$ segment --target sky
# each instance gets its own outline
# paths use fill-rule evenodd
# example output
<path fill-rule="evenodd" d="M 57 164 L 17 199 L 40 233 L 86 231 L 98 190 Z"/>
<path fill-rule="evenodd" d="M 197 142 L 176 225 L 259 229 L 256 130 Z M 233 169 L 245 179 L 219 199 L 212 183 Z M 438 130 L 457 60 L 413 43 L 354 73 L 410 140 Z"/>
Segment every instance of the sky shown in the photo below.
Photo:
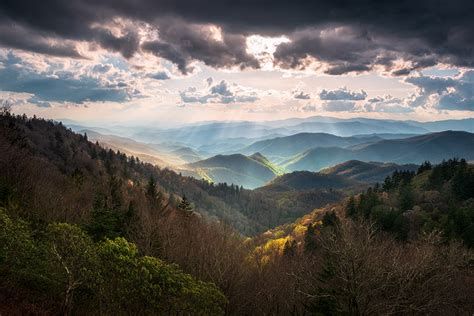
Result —
<path fill-rule="evenodd" d="M 0 101 L 11 103 L 14 112 L 56 119 L 66 119 L 94 124 L 148 124 L 165 127 L 199 121 L 224 120 L 269 120 L 320 115 L 336 117 L 363 117 L 418 120 L 422 121 L 474 117 L 474 2 L 469 0 L 410 1 L 286 0 L 265 1 L 197 0 L 42 0 L 3 0 L 0 4 Z"/>

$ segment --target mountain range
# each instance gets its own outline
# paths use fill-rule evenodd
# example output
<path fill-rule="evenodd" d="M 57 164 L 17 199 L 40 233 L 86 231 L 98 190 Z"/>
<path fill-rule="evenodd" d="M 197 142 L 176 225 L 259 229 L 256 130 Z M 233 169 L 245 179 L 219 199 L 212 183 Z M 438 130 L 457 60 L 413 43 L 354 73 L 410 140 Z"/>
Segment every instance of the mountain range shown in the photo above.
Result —
<path fill-rule="evenodd" d="M 392 162 L 400 164 L 413 163 L 418 164 L 428 160 L 432 162 L 437 163 L 444 159 L 452 157 L 463 157 L 469 160 L 474 159 L 474 134 L 466 132 L 456 131 L 445 131 L 443 132 L 433 133 L 402 139 L 397 139 L 383 140 L 376 142 L 356 145 L 348 148 L 334 147 L 319 147 L 313 148 L 296 155 L 281 164 L 288 171 L 303 170 L 308 170 L 317 171 L 323 168 L 327 167 L 350 160 L 372 161 L 385 162 Z"/>
<path fill-rule="evenodd" d="M 425 122 L 394 120 L 359 118 L 346 119 L 318 116 L 304 118 L 292 118 L 283 120 L 255 122 L 245 121 L 221 121 L 203 122 L 185 125 L 176 128 L 166 129 L 149 125 L 143 126 L 131 126 L 113 125 L 97 127 L 87 126 L 77 122 L 65 120 L 65 124 L 76 131 L 83 129 L 91 129 L 100 133 L 111 134 L 132 138 L 138 141 L 148 143 L 162 143 L 166 142 L 177 143 L 198 149 L 203 145 L 206 151 L 213 153 L 221 152 L 226 143 L 230 145 L 225 149 L 231 152 L 249 145 L 254 142 L 279 136 L 287 136 L 305 132 L 318 133 L 328 133 L 338 136 L 351 136 L 363 134 L 423 134 L 448 130 L 452 130 L 474 132 L 474 119 L 470 118 L 461 120 L 449 120 L 430 122 Z M 219 151 L 213 150 L 213 145 L 219 146 Z"/>

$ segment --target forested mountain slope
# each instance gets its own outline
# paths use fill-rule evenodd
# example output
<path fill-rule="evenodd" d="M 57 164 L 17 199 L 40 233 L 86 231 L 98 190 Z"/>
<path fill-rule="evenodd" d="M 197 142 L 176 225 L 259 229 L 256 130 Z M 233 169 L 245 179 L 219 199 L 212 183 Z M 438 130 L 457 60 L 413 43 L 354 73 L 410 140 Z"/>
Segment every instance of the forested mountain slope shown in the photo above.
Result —
<path fill-rule="evenodd" d="M 192 163 L 186 164 L 184 168 L 194 171 L 198 178 L 201 177 L 215 183 L 224 183 L 235 184 L 247 188 L 252 189 L 263 185 L 283 172 L 280 169 L 267 160 L 265 157 L 258 153 L 250 156 L 246 156 L 241 154 L 223 155 L 219 155 Z"/>

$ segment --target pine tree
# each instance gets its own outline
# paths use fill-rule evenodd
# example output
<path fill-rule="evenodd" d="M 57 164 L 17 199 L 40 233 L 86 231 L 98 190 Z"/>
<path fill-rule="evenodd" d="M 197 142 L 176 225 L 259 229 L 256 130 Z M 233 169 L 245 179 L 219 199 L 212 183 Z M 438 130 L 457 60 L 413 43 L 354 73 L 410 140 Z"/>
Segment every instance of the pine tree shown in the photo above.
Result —
<path fill-rule="evenodd" d="M 406 184 L 401 187 L 399 193 L 399 204 L 400 210 L 404 211 L 408 210 L 412 208 L 414 204 L 414 195 L 412 187 L 410 184 Z"/>
<path fill-rule="evenodd" d="M 185 195 L 184 194 L 180 202 L 177 207 L 178 209 L 187 215 L 188 215 L 192 214 L 193 208 L 191 204 Z"/>
<path fill-rule="evenodd" d="M 306 252 L 312 252 L 317 248 L 316 237 L 316 231 L 315 226 L 311 223 L 310 223 L 307 228 L 304 239 L 304 248 Z"/>
<path fill-rule="evenodd" d="M 150 176 L 149 180 L 147 184 L 146 191 L 146 195 L 148 199 L 154 202 L 157 198 L 158 197 L 158 193 L 156 181 L 153 176 Z"/>
<path fill-rule="evenodd" d="M 346 216 L 350 217 L 354 217 L 357 213 L 357 209 L 354 196 L 351 196 L 348 201 L 347 205 L 346 206 Z"/>
<path fill-rule="evenodd" d="M 339 222 L 339 220 L 335 212 L 336 211 L 331 211 L 325 213 L 322 219 L 323 226 L 327 227 L 328 226 L 336 226 Z"/>
<path fill-rule="evenodd" d="M 287 257 L 294 257 L 296 254 L 297 248 L 297 244 L 295 240 L 287 240 L 284 246 L 283 253 L 284 256 Z"/>

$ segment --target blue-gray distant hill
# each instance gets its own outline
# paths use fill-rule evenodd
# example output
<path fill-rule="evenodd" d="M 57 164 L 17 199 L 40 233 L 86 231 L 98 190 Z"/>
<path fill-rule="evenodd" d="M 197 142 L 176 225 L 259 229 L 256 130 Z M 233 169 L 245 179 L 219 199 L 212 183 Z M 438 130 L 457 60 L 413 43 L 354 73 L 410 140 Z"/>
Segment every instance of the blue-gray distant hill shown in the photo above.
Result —
<path fill-rule="evenodd" d="M 391 175 L 395 170 L 416 171 L 420 166 L 416 164 L 403 164 L 401 165 L 393 163 L 371 162 L 365 162 L 357 160 L 351 160 L 334 166 L 326 168 L 320 171 L 322 174 L 335 175 L 349 179 L 363 182 L 372 183 L 383 182 L 386 177 Z"/>
<path fill-rule="evenodd" d="M 247 154 L 255 152 L 259 152 L 275 161 L 284 160 L 297 154 L 312 148 L 319 147 L 346 147 L 366 143 L 375 142 L 383 139 L 380 137 L 371 135 L 354 137 L 342 137 L 324 133 L 300 133 L 291 136 L 281 137 L 260 141 L 246 147 L 241 150 L 242 153 Z"/>
<path fill-rule="evenodd" d="M 468 160 L 474 159 L 474 134 L 466 132 L 454 131 L 443 131 L 445 132 L 434 133 L 403 139 L 385 140 L 364 144 L 355 145 L 349 148 L 333 147 L 322 147 L 314 148 L 298 154 L 284 162 L 282 166 L 289 170 L 304 170 L 317 171 L 323 168 L 327 167 L 350 160 L 390 162 L 401 164 L 410 163 L 419 164 L 426 160 L 436 163 L 451 157 L 463 157 Z"/>

